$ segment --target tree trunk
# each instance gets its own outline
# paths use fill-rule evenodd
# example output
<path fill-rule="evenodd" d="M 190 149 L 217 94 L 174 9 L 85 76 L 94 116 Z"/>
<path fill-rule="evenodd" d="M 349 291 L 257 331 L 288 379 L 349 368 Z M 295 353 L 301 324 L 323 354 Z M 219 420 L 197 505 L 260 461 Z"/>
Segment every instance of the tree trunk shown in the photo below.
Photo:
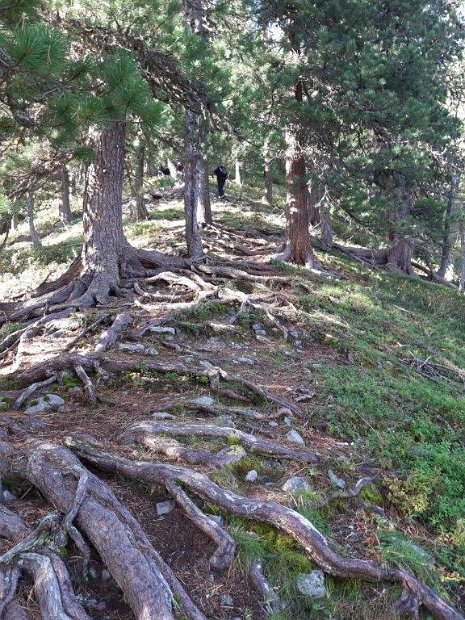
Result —
<path fill-rule="evenodd" d="M 97 280 L 97 286 L 101 286 L 104 296 L 118 289 L 120 260 L 126 243 L 122 226 L 122 195 L 124 168 L 126 127 L 124 121 L 113 122 L 109 127 L 93 136 L 93 143 L 95 151 L 94 159 L 87 171 L 83 223 L 84 240 L 82 257 L 84 271 L 93 275 Z"/>
<path fill-rule="evenodd" d="M 189 257 L 195 260 L 201 259 L 203 252 L 199 223 L 212 223 L 208 178 L 208 165 L 205 155 L 208 132 L 208 123 L 205 113 L 196 114 L 189 110 L 186 114 L 185 160 L 184 173 L 185 186 L 184 197 L 186 224 L 186 238 Z M 203 0 L 184 0 L 184 15 L 187 29 L 205 41 L 208 37 L 208 32 L 205 26 L 205 20 Z"/>
<path fill-rule="evenodd" d="M 465 292 L 465 222 L 462 220 L 460 224 L 460 228 L 459 229 L 460 233 L 461 255 L 461 266 L 460 275 L 459 288 L 460 292 Z M 462 207 L 463 211 L 462 217 L 465 217 L 465 206 Z"/>
<path fill-rule="evenodd" d="M 27 197 L 26 202 L 29 231 L 32 242 L 34 246 L 40 246 L 41 244 L 38 234 L 35 227 L 34 216 L 34 196 L 32 191 L 29 191 Z"/>
<path fill-rule="evenodd" d="M 411 275 L 413 274 L 411 262 L 415 243 L 413 238 L 399 231 L 399 226 L 405 218 L 409 216 L 412 208 L 411 200 L 402 183 L 402 185 L 395 190 L 398 205 L 400 205 L 394 213 L 390 217 L 392 231 L 389 236 L 390 246 L 387 251 L 386 267 L 389 271 Z"/>
<path fill-rule="evenodd" d="M 133 186 L 135 202 L 131 211 L 131 221 L 142 221 L 148 219 L 148 212 L 145 204 L 143 192 L 145 156 L 145 148 L 143 145 L 138 148 L 136 155 L 134 183 L 134 188 Z"/>
<path fill-rule="evenodd" d="M 61 201 L 59 211 L 60 218 L 63 224 L 67 224 L 71 222 L 72 216 L 70 205 L 70 179 L 67 167 L 63 165 L 61 173 Z"/>
<path fill-rule="evenodd" d="M 320 183 L 315 183 L 308 195 L 309 219 L 312 226 L 319 228 L 319 235 L 322 243 L 325 248 L 330 249 L 333 245 L 333 230 L 329 219 L 329 215 L 326 206 L 326 189 L 324 185 Z"/>
<path fill-rule="evenodd" d="M 239 198 L 242 199 L 243 191 L 243 182 L 241 174 L 242 163 L 239 159 L 235 159 L 235 182 L 239 189 Z"/>
<path fill-rule="evenodd" d="M 173 161 L 169 159 L 167 160 L 167 164 L 170 174 L 170 175 L 175 182 L 177 181 L 178 177 L 178 172 L 176 166 L 173 162 Z"/>
<path fill-rule="evenodd" d="M 450 188 L 447 207 L 445 214 L 444 235 L 442 247 L 441 260 L 440 266 L 437 272 L 438 277 L 444 279 L 447 273 L 452 266 L 453 262 L 453 247 L 457 232 L 454 220 L 455 212 L 455 201 L 459 178 L 457 175 L 453 174 L 451 178 Z"/>
<path fill-rule="evenodd" d="M 263 151 L 264 165 L 264 190 L 263 201 L 267 204 L 271 206 L 273 202 L 273 190 L 272 177 L 271 162 L 272 162 L 269 151 L 269 142 L 266 138 L 264 145 Z"/>
<path fill-rule="evenodd" d="M 314 266 L 315 261 L 311 245 L 309 232 L 308 191 L 305 158 L 301 144 L 302 136 L 300 127 L 292 123 L 286 130 L 285 136 L 286 144 L 286 184 L 287 188 L 286 211 L 287 238 L 285 248 L 280 258 L 299 265 Z M 302 102 L 302 85 L 299 81 L 295 88 L 295 98 L 297 102 Z"/>

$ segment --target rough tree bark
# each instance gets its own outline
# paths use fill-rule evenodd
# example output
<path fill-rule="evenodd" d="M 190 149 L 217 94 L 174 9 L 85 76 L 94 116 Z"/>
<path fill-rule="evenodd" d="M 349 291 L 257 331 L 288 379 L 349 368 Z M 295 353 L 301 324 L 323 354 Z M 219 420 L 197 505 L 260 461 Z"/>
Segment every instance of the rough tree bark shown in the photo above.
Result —
<path fill-rule="evenodd" d="M 184 177 L 185 182 L 184 191 L 184 201 L 186 225 L 186 238 L 188 255 L 191 259 L 198 260 L 203 257 L 203 250 L 199 223 L 212 224 L 212 219 L 208 181 L 208 165 L 205 155 L 208 132 L 208 123 L 206 115 L 202 113 L 198 114 L 188 109 L 186 116 L 185 154 Z M 208 37 L 205 21 L 204 9 L 202 0 L 184 0 L 184 16 L 187 29 L 192 33 L 206 41 Z"/>
<path fill-rule="evenodd" d="M 142 145 L 137 149 L 135 165 L 134 184 L 133 186 L 135 202 L 131 211 L 131 221 L 142 221 L 148 219 L 148 212 L 145 204 L 143 192 L 145 158 L 145 146 Z"/>
<path fill-rule="evenodd" d="M 457 232 L 454 220 L 455 210 L 455 202 L 456 194 L 459 182 L 459 176 L 452 173 L 451 178 L 450 187 L 447 206 L 445 214 L 444 229 L 444 234 L 441 255 L 441 261 L 440 266 L 437 272 L 437 276 L 444 279 L 453 262 L 453 247 Z"/>
<path fill-rule="evenodd" d="M 286 145 L 286 182 L 287 188 L 286 211 L 286 244 L 284 250 L 278 258 L 300 265 L 311 267 L 315 266 L 315 261 L 311 245 L 309 230 L 309 216 L 307 199 L 308 193 L 305 158 L 302 148 L 302 131 L 297 123 L 291 123 L 287 128 L 285 133 Z M 295 98 L 297 102 L 302 102 L 302 85 L 300 81 L 295 85 Z"/>
<path fill-rule="evenodd" d="M 70 223 L 72 216 L 70 205 L 70 179 L 67 167 L 63 164 L 61 172 L 61 199 L 59 207 L 59 213 L 60 219 L 64 225 Z"/>
<path fill-rule="evenodd" d="M 329 219 L 329 215 L 326 206 L 326 189 L 324 185 L 320 183 L 314 183 L 308 195 L 309 216 L 310 224 L 315 227 L 319 227 L 319 234 L 321 241 L 325 248 L 330 249 L 333 245 L 333 230 Z"/>
<path fill-rule="evenodd" d="M 386 267 L 389 271 L 411 275 L 413 274 L 413 269 L 411 263 L 415 243 L 413 238 L 400 231 L 399 228 L 405 218 L 409 216 L 412 208 L 412 204 L 410 196 L 405 192 L 403 188 L 398 188 L 396 192 L 398 200 L 398 206 L 394 212 L 390 214 L 390 222 L 392 230 L 388 238 L 391 246 L 387 249 L 386 263 Z"/>
<path fill-rule="evenodd" d="M 34 216 L 34 196 L 32 191 L 27 194 L 26 203 L 28 222 L 30 236 L 32 242 L 34 246 L 40 246 L 41 244 L 40 239 L 35 227 Z"/>
<path fill-rule="evenodd" d="M 272 171 L 271 164 L 272 160 L 270 154 L 269 142 L 268 137 L 264 143 L 263 151 L 264 171 L 264 190 L 263 201 L 267 204 L 271 206 L 273 202 L 273 194 Z"/>

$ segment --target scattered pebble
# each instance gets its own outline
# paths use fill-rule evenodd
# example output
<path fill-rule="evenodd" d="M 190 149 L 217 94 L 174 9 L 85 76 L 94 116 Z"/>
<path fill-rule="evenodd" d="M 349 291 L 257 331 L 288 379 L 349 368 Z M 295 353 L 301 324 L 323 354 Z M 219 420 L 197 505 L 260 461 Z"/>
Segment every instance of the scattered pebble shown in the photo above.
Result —
<path fill-rule="evenodd" d="M 229 595 L 221 595 L 220 600 L 220 605 L 223 607 L 233 607 L 234 605 L 233 598 Z"/>
<path fill-rule="evenodd" d="M 246 364 L 252 366 L 256 365 L 255 364 L 255 362 L 253 359 L 246 357 L 237 357 L 239 358 L 234 358 L 232 359 L 232 363 L 237 364 Z"/>
<path fill-rule="evenodd" d="M 278 423 L 275 421 L 270 421 L 269 424 L 269 426 L 274 427 L 278 427 Z"/>
<path fill-rule="evenodd" d="M 171 500 L 161 502 L 157 502 L 155 505 L 157 516 L 162 516 L 168 514 L 174 509 L 176 504 L 175 501 Z"/>
<path fill-rule="evenodd" d="M 3 492 L 3 500 L 6 502 L 12 502 L 16 500 L 17 498 L 16 496 L 12 494 L 9 490 L 5 489 Z"/>
<path fill-rule="evenodd" d="M 287 416 L 286 415 L 283 419 L 284 424 L 288 425 L 289 426 L 293 425 L 292 424 L 292 420 Z"/>
<path fill-rule="evenodd" d="M 191 403 L 192 405 L 204 407 L 209 407 L 213 406 L 215 401 L 212 397 L 208 396 L 201 396 L 192 400 Z"/>
<path fill-rule="evenodd" d="M 171 327 L 161 326 L 149 326 L 145 329 L 148 331 L 159 334 L 171 334 L 175 336 L 176 332 L 175 328 Z"/>
<path fill-rule="evenodd" d="M 101 573 L 101 578 L 103 581 L 107 581 L 111 579 L 111 575 L 109 571 L 107 569 L 103 569 Z"/>
<path fill-rule="evenodd" d="M 154 412 L 151 414 L 152 418 L 160 420 L 171 419 L 175 419 L 176 417 L 174 415 L 164 411 L 157 411 L 159 412 Z"/>
<path fill-rule="evenodd" d="M 301 492 L 309 490 L 310 486 L 307 481 L 303 477 L 299 476 L 294 476 L 287 480 L 283 486 L 282 485 L 282 490 L 292 494 Z"/>
<path fill-rule="evenodd" d="M 297 589 L 302 594 L 314 598 L 319 598 L 326 595 L 325 577 L 323 571 L 319 570 L 314 570 L 309 573 L 302 573 L 297 576 Z"/>
<path fill-rule="evenodd" d="M 48 394 L 35 400 L 36 404 L 28 406 L 23 413 L 30 415 L 38 413 L 52 409 L 53 410 L 57 410 L 63 406 L 65 402 L 62 398 L 54 394 Z"/>
<path fill-rule="evenodd" d="M 245 480 L 252 483 L 257 481 L 258 477 L 258 472 L 255 470 L 250 470 L 245 477 Z"/>
<path fill-rule="evenodd" d="M 328 476 L 331 483 L 340 489 L 344 489 L 346 485 L 345 481 L 337 476 L 330 468 L 328 471 Z"/>
<path fill-rule="evenodd" d="M 295 430 L 290 430 L 286 435 L 287 440 L 293 443 L 295 443 L 301 445 L 305 445 L 305 442 L 301 435 Z"/>

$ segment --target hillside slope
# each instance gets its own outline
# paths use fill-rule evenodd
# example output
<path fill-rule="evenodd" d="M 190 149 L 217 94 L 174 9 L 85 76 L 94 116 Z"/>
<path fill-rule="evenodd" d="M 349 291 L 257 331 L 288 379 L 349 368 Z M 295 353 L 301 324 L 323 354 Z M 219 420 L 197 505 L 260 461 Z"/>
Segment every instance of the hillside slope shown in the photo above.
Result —
<path fill-rule="evenodd" d="M 319 254 L 325 272 L 320 274 L 278 264 L 260 268 L 278 248 L 282 222 L 279 211 L 233 198 L 215 205 L 219 226 L 205 232 L 211 256 L 207 267 L 188 283 L 180 274 L 127 284 L 126 296 L 111 305 L 64 319 L 33 335 L 19 357 L 14 347 L 1 355 L 0 404 L 8 424 L 19 424 L 38 438 L 61 444 L 67 436 L 93 435 L 105 449 L 129 458 L 172 463 L 184 451 L 239 453 L 221 466 L 199 460 L 190 464 L 224 488 L 253 499 L 278 501 L 308 518 L 341 556 L 364 558 L 413 573 L 457 609 L 465 609 L 465 357 L 465 299 L 453 290 L 434 284 L 371 270 L 336 254 Z M 232 515 L 203 497 L 199 504 L 206 513 L 219 515 L 238 548 L 229 570 L 209 571 L 212 544 L 178 506 L 162 517 L 156 515 L 154 504 L 168 498 L 170 494 L 148 482 L 134 482 L 127 476 L 107 474 L 101 476 L 123 503 L 136 515 L 149 539 L 208 618 L 258 620 L 269 616 L 249 577 L 250 566 L 258 560 L 283 605 L 271 617 L 282 620 L 313 618 L 396 618 L 395 603 L 401 592 L 399 585 L 325 576 L 325 595 L 315 599 L 298 592 L 299 575 L 318 568 L 293 538 L 264 523 Z M 98 350 L 103 331 L 123 312 L 132 317 L 106 355 L 114 362 L 109 375 L 89 372 L 98 400 L 92 404 L 71 364 L 64 376 L 44 390 L 64 398 L 64 407 L 28 415 L 11 407 L 26 377 L 45 378 L 46 363 L 68 350 L 90 357 Z M 11 245 L 0 257 L 0 289 L 4 296 L 36 286 L 51 271 L 59 273 L 79 245 L 80 223 L 43 237 L 43 247 L 31 251 L 28 241 Z M 66 556 L 81 599 L 95 617 L 130 620 L 134 616 L 93 549 L 87 580 L 79 580 L 76 553 Z M 176 196 L 153 207 L 150 221 L 126 227 L 133 243 L 165 249 L 182 248 L 182 208 Z M 292 449 L 314 453 L 317 459 L 271 457 L 247 446 L 236 432 L 225 438 L 186 431 L 173 437 L 167 428 L 189 423 L 235 429 Z M 44 496 L 31 492 L 30 484 L 13 478 L 4 483 L 17 499 L 8 504 L 32 526 L 50 509 Z M 145 443 L 130 425 L 146 421 L 155 425 L 154 440 Z M 33 617 L 38 617 L 37 601 L 24 586 L 22 601 Z M 305 478 L 306 487 L 294 493 L 282 488 L 292 476 Z M 7 323 L 0 329 L 0 341 L 25 326 Z M 291 431 L 297 432 L 306 447 L 292 441 Z M 38 228 L 50 229 L 45 212 Z M 24 406 L 37 404 L 38 392 Z M 91 328 L 72 344 L 85 327 Z"/>

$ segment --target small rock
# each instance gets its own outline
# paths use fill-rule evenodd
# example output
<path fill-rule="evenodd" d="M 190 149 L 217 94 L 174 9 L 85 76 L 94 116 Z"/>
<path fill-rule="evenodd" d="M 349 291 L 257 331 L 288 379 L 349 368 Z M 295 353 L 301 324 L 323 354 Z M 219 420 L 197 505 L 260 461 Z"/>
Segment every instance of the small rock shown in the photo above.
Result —
<path fill-rule="evenodd" d="M 44 400 L 49 403 L 50 407 L 54 410 L 56 410 L 65 405 L 65 400 L 59 396 L 55 394 L 47 394 L 44 396 Z"/>
<path fill-rule="evenodd" d="M 305 445 L 305 442 L 301 435 L 296 431 L 294 430 L 290 430 L 286 435 L 287 440 L 293 443 L 295 443 L 301 445 Z"/>
<path fill-rule="evenodd" d="M 45 425 L 42 421 L 35 419 L 27 419 L 22 422 L 23 426 L 26 426 L 28 429 L 36 431 L 42 431 L 45 429 Z"/>
<path fill-rule="evenodd" d="M 72 396 L 76 395 L 80 395 L 82 392 L 82 391 L 81 387 L 77 386 L 74 386 L 67 391 L 68 395 L 72 395 Z"/>
<path fill-rule="evenodd" d="M 87 573 L 87 577 L 89 580 L 93 580 L 97 579 L 97 571 L 94 569 L 96 568 L 90 567 Z"/>
<path fill-rule="evenodd" d="M 331 483 L 340 489 L 344 489 L 346 485 L 345 481 L 337 476 L 331 469 L 329 470 L 328 471 L 328 476 Z"/>
<path fill-rule="evenodd" d="M 224 522 L 224 520 L 222 516 L 218 515 L 207 515 L 208 519 L 213 522 L 217 523 L 219 526 L 223 526 Z"/>
<path fill-rule="evenodd" d="M 8 402 L 4 400 L 0 400 L 0 411 L 5 411 L 9 409 L 10 407 L 9 403 Z"/>
<path fill-rule="evenodd" d="M 257 481 L 258 477 L 258 472 L 255 470 L 250 470 L 245 477 L 245 480 L 252 483 Z"/>
<path fill-rule="evenodd" d="M 124 350 L 132 352 L 143 352 L 145 348 L 143 344 L 137 343 L 119 343 L 118 347 L 120 350 Z"/>
<path fill-rule="evenodd" d="M 237 358 L 233 358 L 232 361 L 235 364 L 246 364 L 250 366 L 254 366 L 255 365 L 255 361 L 253 359 L 246 357 L 239 357 Z"/>
<path fill-rule="evenodd" d="M 150 415 L 155 419 L 161 420 L 170 419 L 175 419 L 176 417 L 174 415 L 164 411 L 160 411 L 158 412 L 154 412 Z"/>
<path fill-rule="evenodd" d="M 175 328 L 171 327 L 155 326 L 148 326 L 146 331 L 149 331 L 153 333 L 162 334 L 171 334 L 175 336 L 176 332 Z"/>
<path fill-rule="evenodd" d="M 199 363 L 202 367 L 209 369 L 214 368 L 214 365 L 210 362 L 207 360 L 200 360 Z"/>
<path fill-rule="evenodd" d="M 171 500 L 161 502 L 157 502 L 155 505 L 157 516 L 162 516 L 170 513 L 175 507 L 175 501 Z"/>
<path fill-rule="evenodd" d="M 301 492 L 309 490 L 310 486 L 307 481 L 303 477 L 299 476 L 294 476 L 287 480 L 283 486 L 282 485 L 282 490 L 292 494 Z"/>
<path fill-rule="evenodd" d="M 147 355 L 153 356 L 157 356 L 158 355 L 158 351 L 156 349 L 149 347 L 148 347 L 144 349 L 144 353 Z"/>
<path fill-rule="evenodd" d="M 191 402 L 192 405 L 204 407 L 210 407 L 215 404 L 214 403 L 214 399 L 212 397 L 208 396 L 200 396 L 200 397 L 193 399 Z"/>
<path fill-rule="evenodd" d="M 17 499 L 16 496 L 12 494 L 9 490 L 5 489 L 3 492 L 3 500 L 6 502 L 12 502 L 16 500 Z"/>
<path fill-rule="evenodd" d="M 255 323 L 252 325 L 252 329 L 257 336 L 266 336 L 267 334 L 266 330 L 263 327 L 260 323 Z"/>
<path fill-rule="evenodd" d="M 292 420 L 287 416 L 286 415 L 283 419 L 284 424 L 288 425 L 289 426 L 293 425 L 292 424 Z"/>
<path fill-rule="evenodd" d="M 50 404 L 48 402 L 41 398 L 42 399 L 39 399 L 35 405 L 31 405 L 26 408 L 24 412 L 25 414 L 30 415 L 43 412 L 51 409 L 52 408 Z"/>
<path fill-rule="evenodd" d="M 103 569 L 101 573 L 101 578 L 103 581 L 107 581 L 111 579 L 111 575 L 109 571 L 107 569 Z"/>
<path fill-rule="evenodd" d="M 313 598 L 319 598 L 325 596 L 326 594 L 325 580 L 323 571 L 319 570 L 314 570 L 309 573 L 302 573 L 297 576 L 297 588 L 300 593 Z"/>
<path fill-rule="evenodd" d="M 220 598 L 220 605 L 223 607 L 233 607 L 234 605 L 233 598 L 229 595 L 222 595 Z"/>
<path fill-rule="evenodd" d="M 275 421 L 270 421 L 269 424 L 269 426 L 274 427 L 278 427 L 278 423 Z"/>

